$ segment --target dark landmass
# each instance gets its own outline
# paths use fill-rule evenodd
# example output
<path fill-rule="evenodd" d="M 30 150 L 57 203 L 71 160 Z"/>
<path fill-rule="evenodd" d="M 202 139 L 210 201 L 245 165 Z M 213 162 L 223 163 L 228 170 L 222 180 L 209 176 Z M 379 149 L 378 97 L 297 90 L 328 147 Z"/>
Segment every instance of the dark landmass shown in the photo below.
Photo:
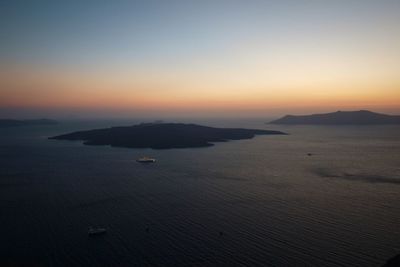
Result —
<path fill-rule="evenodd" d="M 293 115 L 287 115 L 279 119 L 269 122 L 272 124 L 282 124 L 293 125 L 297 124 L 320 125 L 368 125 L 391 124 L 400 124 L 400 116 L 382 114 L 364 110 L 359 111 L 339 111 L 331 113 L 319 114 L 297 116 Z"/>
<path fill-rule="evenodd" d="M 400 254 L 398 255 L 397 255 L 387 261 L 382 267 L 399 267 L 400 265 Z"/>
<path fill-rule="evenodd" d="M 5 119 L 0 119 L 0 127 L 15 127 L 22 126 L 41 125 L 52 125 L 57 124 L 57 121 L 48 119 L 41 119 L 27 120 L 23 120 Z"/>
<path fill-rule="evenodd" d="M 173 148 L 183 148 L 204 147 L 213 146 L 212 142 L 223 142 L 231 140 L 250 139 L 257 135 L 286 134 L 282 132 L 277 131 L 250 129 L 232 128 L 216 128 L 192 124 L 174 123 L 145 123 L 139 125 L 120 127 L 116 127 L 75 132 L 67 134 L 51 137 L 48 139 L 69 140 L 82 140 L 87 145 L 109 145 L 117 147 L 140 148 L 166 149 Z"/>

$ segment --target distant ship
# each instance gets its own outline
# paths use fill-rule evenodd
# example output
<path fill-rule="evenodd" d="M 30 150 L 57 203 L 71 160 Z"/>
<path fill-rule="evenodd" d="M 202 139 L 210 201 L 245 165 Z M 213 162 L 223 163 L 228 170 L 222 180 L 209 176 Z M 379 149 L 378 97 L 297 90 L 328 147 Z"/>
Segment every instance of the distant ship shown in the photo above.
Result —
<path fill-rule="evenodd" d="M 156 159 L 145 156 L 145 157 L 140 158 L 136 160 L 137 162 L 142 163 L 155 163 L 156 161 Z"/>
<path fill-rule="evenodd" d="M 106 233 L 106 229 L 104 228 L 99 228 L 89 227 L 88 231 L 88 235 L 91 236 L 104 234 Z"/>

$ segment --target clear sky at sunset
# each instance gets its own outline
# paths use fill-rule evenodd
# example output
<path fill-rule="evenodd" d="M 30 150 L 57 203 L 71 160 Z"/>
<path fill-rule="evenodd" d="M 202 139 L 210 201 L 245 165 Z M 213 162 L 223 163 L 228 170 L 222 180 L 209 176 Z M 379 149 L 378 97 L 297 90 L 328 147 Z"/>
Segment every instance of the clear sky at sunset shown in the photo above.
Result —
<path fill-rule="evenodd" d="M 238 1 L 232 0 L 194 1 L 39 1 L 1 0 L 0 5 L 0 107 L 1 117 L 41 116 L 155 116 L 260 116 L 342 110 L 366 109 L 390 113 L 400 113 L 400 0 L 350 0 L 320 1 L 314 0 Z"/>

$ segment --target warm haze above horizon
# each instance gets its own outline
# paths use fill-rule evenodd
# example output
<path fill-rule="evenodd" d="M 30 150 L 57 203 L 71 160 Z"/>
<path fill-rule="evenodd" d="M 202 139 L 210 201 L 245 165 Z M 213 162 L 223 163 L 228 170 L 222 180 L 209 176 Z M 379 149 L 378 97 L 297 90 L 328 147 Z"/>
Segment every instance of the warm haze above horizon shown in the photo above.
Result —
<path fill-rule="evenodd" d="M 2 41 L 0 45 L 0 111 L 3 117 L 115 117 L 152 116 L 272 116 L 365 109 L 391 114 L 400 114 L 400 2 L 388 0 L 378 1 L 363 0 L 337 1 L 227 1 L 73 1 L 60 2 L 52 1 L 27 2 L 19 1 L 2 1 L 0 21 Z"/>

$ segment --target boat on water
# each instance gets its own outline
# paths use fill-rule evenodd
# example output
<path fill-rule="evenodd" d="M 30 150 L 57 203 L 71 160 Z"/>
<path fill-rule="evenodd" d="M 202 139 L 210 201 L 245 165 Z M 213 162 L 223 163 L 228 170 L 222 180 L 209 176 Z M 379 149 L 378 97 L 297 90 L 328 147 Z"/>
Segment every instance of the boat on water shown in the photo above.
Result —
<path fill-rule="evenodd" d="M 89 227 L 88 231 L 88 235 L 90 236 L 101 235 L 106 233 L 106 229 L 105 228 L 101 228 Z"/>
<path fill-rule="evenodd" d="M 145 156 L 146 157 L 142 157 L 136 160 L 137 162 L 142 163 L 155 163 L 156 161 L 156 159 Z"/>

